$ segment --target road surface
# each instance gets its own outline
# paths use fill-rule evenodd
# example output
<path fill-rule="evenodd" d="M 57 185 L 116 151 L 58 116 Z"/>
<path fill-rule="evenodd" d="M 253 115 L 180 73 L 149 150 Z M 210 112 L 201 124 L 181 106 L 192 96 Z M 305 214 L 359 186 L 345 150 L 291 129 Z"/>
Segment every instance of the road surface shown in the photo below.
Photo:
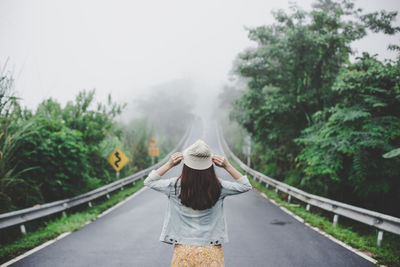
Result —
<path fill-rule="evenodd" d="M 150 189 L 146 189 L 133 198 L 104 216 L 50 245 L 22 259 L 10 266 L 48 267 L 65 266 L 65 267 L 84 266 L 108 267 L 113 266 L 169 266 L 174 246 L 160 242 L 159 237 L 167 204 L 167 197 Z M 230 242 L 223 245 L 226 266 L 241 266 L 245 267 L 268 266 L 324 267 L 351 266 L 376 266 L 363 258 L 337 244 L 294 219 L 253 190 L 242 194 L 226 198 L 224 203 Z M 199 138 L 208 143 L 215 154 L 221 154 L 214 123 L 199 120 L 193 127 L 185 147 L 191 144 Z M 182 163 L 164 175 L 167 178 L 178 176 L 182 167 Z M 233 180 L 224 170 L 218 168 L 217 174 L 220 178 Z"/>

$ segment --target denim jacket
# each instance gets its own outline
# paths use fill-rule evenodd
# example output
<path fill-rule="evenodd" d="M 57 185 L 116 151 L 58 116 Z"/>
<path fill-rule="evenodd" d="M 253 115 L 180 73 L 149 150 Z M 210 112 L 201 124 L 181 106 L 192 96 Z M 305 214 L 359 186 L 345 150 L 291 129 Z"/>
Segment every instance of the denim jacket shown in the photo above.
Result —
<path fill-rule="evenodd" d="M 178 177 L 167 179 L 161 179 L 161 176 L 153 169 L 143 183 L 149 187 L 164 194 L 168 197 L 168 205 L 164 220 L 162 231 L 160 237 L 160 241 L 171 244 L 182 244 L 203 246 L 210 245 L 217 245 L 228 242 L 227 226 L 224 213 L 223 205 L 224 197 L 237 194 L 249 191 L 252 187 L 247 177 L 243 176 L 233 182 L 219 179 L 222 185 L 220 197 L 214 206 L 208 209 L 202 210 L 195 210 L 189 207 L 183 205 L 178 197 L 180 188 L 180 181 L 178 181 L 176 195 L 174 185 Z"/>

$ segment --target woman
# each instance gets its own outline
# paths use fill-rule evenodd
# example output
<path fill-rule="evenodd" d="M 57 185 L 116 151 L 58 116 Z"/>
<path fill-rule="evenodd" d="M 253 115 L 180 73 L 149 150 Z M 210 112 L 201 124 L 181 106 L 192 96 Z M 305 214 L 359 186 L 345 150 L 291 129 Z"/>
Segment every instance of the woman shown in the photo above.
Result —
<path fill-rule="evenodd" d="M 161 234 L 160 241 L 175 245 L 171 266 L 224 266 L 224 258 L 221 244 L 228 242 L 227 228 L 223 208 L 223 201 L 226 196 L 233 195 L 245 192 L 253 188 L 247 178 L 234 168 L 224 157 L 217 155 L 212 155 L 209 147 L 203 140 L 198 140 L 182 153 L 176 152 L 170 157 L 169 161 L 158 169 L 151 172 L 144 182 L 146 186 L 163 193 L 169 198 L 168 206 Z M 162 175 L 182 161 L 184 163 L 181 175 L 170 179 L 161 179 Z M 213 163 L 225 169 L 236 181 L 232 182 L 217 178 L 214 170 Z"/>

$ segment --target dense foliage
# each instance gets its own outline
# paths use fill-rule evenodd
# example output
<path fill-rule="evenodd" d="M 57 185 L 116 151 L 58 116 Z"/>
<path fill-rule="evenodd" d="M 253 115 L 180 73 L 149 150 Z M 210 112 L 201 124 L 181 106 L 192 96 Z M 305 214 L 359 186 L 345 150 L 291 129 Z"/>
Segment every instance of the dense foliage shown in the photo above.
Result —
<path fill-rule="evenodd" d="M 1 177 L 1 187 L 0 210 L 5 211 L 73 196 L 95 188 L 109 181 L 112 174 L 105 157 L 100 154 L 101 143 L 110 135 L 118 137 L 118 133 L 115 129 L 115 116 L 119 114 L 123 107 L 112 102 L 110 97 L 108 105 L 98 104 L 96 111 L 91 108 L 95 94 L 94 90 L 88 92 L 84 91 L 80 92 L 74 102 L 70 101 L 64 108 L 51 98 L 42 102 L 34 113 L 27 110 L 22 112 L 17 100 L 10 95 L 12 89 L 10 84 L 3 83 L 1 87 L 3 95 L 3 106 L 8 99 L 13 99 L 12 105 L 7 106 L 1 117 L 6 138 L 2 140 L 3 148 L 1 152 L 8 155 L 7 158 L 1 158 L 4 165 L 4 171 Z M 2 80 L 12 80 L 6 76 Z"/>
<path fill-rule="evenodd" d="M 170 152 L 183 135 L 192 117 L 191 106 L 188 102 L 190 92 L 182 93 L 189 86 L 185 83 L 170 83 L 175 89 L 166 90 L 163 86 L 153 91 L 153 95 L 137 101 L 135 104 L 142 114 L 126 122 L 116 121 L 117 116 L 125 109 L 126 104 L 121 105 L 113 102 L 110 95 L 106 104 L 94 103 L 96 90 L 82 91 L 76 96 L 75 101 L 70 101 L 63 107 L 55 100 L 51 98 L 46 99 L 33 111 L 21 108 L 19 101 L 13 94 L 13 80 L 11 76 L 2 72 L 0 82 L 0 212 L 4 212 L 62 199 L 83 193 L 109 183 L 117 179 L 115 171 L 106 160 L 115 148 L 120 148 L 131 160 L 121 171 L 120 178 L 151 166 L 152 160 L 148 153 L 149 140 L 154 136 L 159 140 L 157 145 L 160 149 L 160 159 Z"/>
<path fill-rule="evenodd" d="M 384 158 L 383 154 L 393 150 L 399 146 L 400 142 L 400 61 L 395 64 L 384 64 L 366 54 L 362 58 L 342 71 L 332 89 L 338 95 L 337 103 L 333 106 L 314 113 L 313 117 L 315 124 L 303 130 L 302 135 L 296 140 L 303 148 L 297 159 L 305 174 L 300 181 L 302 186 L 330 195 L 334 195 L 343 200 L 383 211 L 400 213 L 400 209 L 392 204 L 399 201 L 400 191 L 400 157 Z"/>
<path fill-rule="evenodd" d="M 95 91 L 81 91 L 76 97 L 74 101 L 69 101 L 63 108 L 58 102 L 51 98 L 44 100 L 34 112 L 20 107 L 19 100 L 13 94 L 13 80 L 11 76 L 3 73 L 0 80 L 0 123 L 1 127 L 0 140 L 0 213 L 65 198 L 77 195 L 111 182 L 116 179 L 115 171 L 107 161 L 108 156 L 117 147 L 121 148 L 130 158 L 130 163 L 121 171 L 121 176 L 127 175 L 151 165 L 151 159 L 147 154 L 148 143 L 154 132 L 145 118 L 137 118 L 127 123 L 117 122 L 116 118 L 126 106 L 115 103 L 109 96 L 107 103 L 94 103 Z M 158 145 L 165 151 L 165 147 L 162 143 Z"/>
<path fill-rule="evenodd" d="M 399 62 L 383 63 L 366 54 L 355 63 L 350 63 L 351 43 L 365 36 L 369 30 L 391 34 L 399 32 L 399 28 L 391 26 L 397 13 L 383 11 L 364 15 L 361 9 L 356 9 L 351 1 L 318 0 L 313 6 L 312 12 L 305 12 L 294 5 L 290 14 L 280 11 L 275 13 L 276 23 L 249 29 L 249 38 L 257 43 L 256 47 L 248 49 L 239 55 L 235 68 L 240 77 L 247 80 L 247 88 L 242 94 L 232 112 L 231 116 L 251 134 L 255 143 L 254 161 L 258 168 L 271 176 L 305 188 L 309 191 L 341 200 L 400 215 L 399 211 L 387 205 L 390 201 L 399 200 L 399 157 L 383 158 L 383 154 L 400 147 L 399 130 Z"/>
<path fill-rule="evenodd" d="M 25 120 L 21 119 L 21 111 L 17 103 L 18 99 L 14 96 L 12 91 L 13 81 L 11 77 L 4 75 L 0 75 L 0 125 L 1 129 L 0 136 L 0 210 L 9 210 L 26 203 L 36 203 L 40 198 L 40 190 L 28 181 L 23 180 L 24 173 L 32 170 L 32 166 L 24 169 L 18 167 L 19 161 L 18 159 L 19 151 L 23 146 L 27 138 L 32 138 L 36 136 L 35 129 L 36 125 L 34 120 Z"/>

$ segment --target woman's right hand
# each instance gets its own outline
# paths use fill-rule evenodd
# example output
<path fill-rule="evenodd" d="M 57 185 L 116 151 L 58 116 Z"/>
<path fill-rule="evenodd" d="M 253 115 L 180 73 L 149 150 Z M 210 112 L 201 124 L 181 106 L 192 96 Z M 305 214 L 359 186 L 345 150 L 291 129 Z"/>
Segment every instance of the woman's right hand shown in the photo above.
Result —
<path fill-rule="evenodd" d="M 212 157 L 212 161 L 219 167 L 226 169 L 230 164 L 228 160 L 224 157 L 220 155 L 215 155 Z"/>
<path fill-rule="evenodd" d="M 172 154 L 167 164 L 168 164 L 170 168 L 171 168 L 177 165 L 181 162 L 182 159 L 183 161 L 183 154 L 180 152 L 174 152 L 176 153 Z"/>

